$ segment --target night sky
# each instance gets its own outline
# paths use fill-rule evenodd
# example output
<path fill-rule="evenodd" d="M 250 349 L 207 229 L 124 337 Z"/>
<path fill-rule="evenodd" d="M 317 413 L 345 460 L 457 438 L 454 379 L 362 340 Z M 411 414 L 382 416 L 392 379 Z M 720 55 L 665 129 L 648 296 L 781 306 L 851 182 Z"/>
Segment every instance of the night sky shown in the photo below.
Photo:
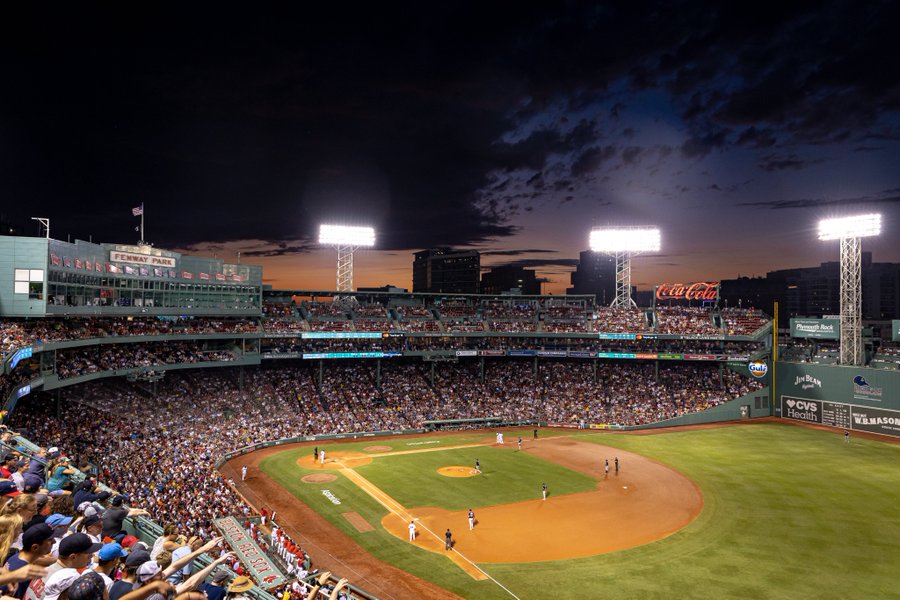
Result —
<path fill-rule="evenodd" d="M 336 4 L 329 8 L 294 2 L 293 12 L 265 11 L 255 4 L 72 3 L 4 8 L 0 52 L 0 213 L 37 234 L 29 216 L 50 217 L 53 238 L 134 243 L 133 205 L 145 204 L 147 239 L 164 248 L 264 264 L 267 284 L 333 290 L 335 251 L 316 247 L 318 223 L 372 224 L 377 230 L 377 249 L 356 254 L 355 286 L 411 285 L 412 252 L 439 244 L 479 249 L 483 265 L 520 264 L 536 268 L 548 292 L 561 294 L 594 225 L 659 225 L 664 251 L 634 260 L 633 281 L 643 288 L 665 281 L 713 280 L 838 259 L 838 244 L 817 242 L 814 225 L 822 217 L 876 211 L 884 214 L 884 234 L 863 244 L 876 261 L 900 261 L 900 2 L 786 3 L 775 12 L 760 4 L 670 2 L 609 5 L 556 1 L 534 8 L 517 2 Z"/>

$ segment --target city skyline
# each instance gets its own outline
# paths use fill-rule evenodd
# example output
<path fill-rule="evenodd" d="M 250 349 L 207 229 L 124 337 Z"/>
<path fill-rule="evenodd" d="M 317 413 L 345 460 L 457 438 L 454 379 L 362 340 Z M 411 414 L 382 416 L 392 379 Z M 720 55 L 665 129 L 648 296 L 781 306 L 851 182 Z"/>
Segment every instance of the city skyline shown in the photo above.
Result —
<path fill-rule="evenodd" d="M 664 281 L 715 281 L 838 260 L 838 244 L 818 242 L 815 230 L 819 218 L 875 211 L 884 216 L 883 234 L 862 244 L 877 262 L 900 262 L 900 79 L 900 57 L 892 47 L 900 6 L 886 2 L 859 7 L 847 1 L 784 8 L 778 13 L 686 2 L 645 4 L 616 8 L 587 3 L 531 8 L 508 5 L 419 6 L 388 14 L 380 7 L 234 15 L 185 6 L 175 17 L 163 7 L 144 7 L 137 19 L 123 7 L 59 7 L 52 15 L 18 6 L 17 31 L 4 41 L 3 65 L 11 92 L 0 99 L 0 213 L 31 233 L 30 216 L 50 217 L 55 238 L 134 243 L 132 207 L 144 204 L 148 240 L 163 248 L 263 265 L 267 282 L 278 288 L 333 289 L 335 252 L 315 243 L 320 222 L 374 225 L 377 246 L 357 253 L 354 286 L 411 285 L 413 252 L 437 246 L 479 250 L 484 267 L 515 264 L 536 270 L 548 293 L 563 293 L 593 225 L 656 225 L 662 232 L 662 252 L 634 259 L 632 283 L 644 290 Z"/>

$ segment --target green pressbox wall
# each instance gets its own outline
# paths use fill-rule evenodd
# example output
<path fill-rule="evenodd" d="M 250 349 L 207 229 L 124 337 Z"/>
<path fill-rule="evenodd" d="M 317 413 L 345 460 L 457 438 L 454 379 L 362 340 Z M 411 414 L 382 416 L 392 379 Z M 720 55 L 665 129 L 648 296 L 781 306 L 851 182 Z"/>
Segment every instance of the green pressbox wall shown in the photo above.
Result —
<path fill-rule="evenodd" d="M 889 435 L 900 436 L 900 371 L 857 367 L 778 362 L 775 375 L 776 383 L 775 414 L 788 419 Z"/>
<path fill-rule="evenodd" d="M 46 278 L 48 258 L 48 240 L 44 238 L 39 238 L 0 236 L 0 303 L 0 314 L 23 317 L 42 316 L 46 313 Z M 28 294 L 14 294 L 14 277 L 15 269 L 41 269 L 44 273 L 44 291 L 41 299 L 30 299 Z"/>

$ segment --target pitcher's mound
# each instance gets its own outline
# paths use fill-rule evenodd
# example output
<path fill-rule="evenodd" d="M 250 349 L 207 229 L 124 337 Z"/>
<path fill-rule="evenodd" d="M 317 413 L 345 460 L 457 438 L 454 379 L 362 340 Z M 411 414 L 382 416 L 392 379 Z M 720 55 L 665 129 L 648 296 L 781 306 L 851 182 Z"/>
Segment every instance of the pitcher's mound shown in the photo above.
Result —
<path fill-rule="evenodd" d="M 334 481 L 338 478 L 336 475 L 329 473 L 317 473 L 304 476 L 301 480 L 305 483 L 325 483 Z"/>
<path fill-rule="evenodd" d="M 476 470 L 472 467 L 464 466 L 446 466 L 438 469 L 437 472 L 441 475 L 449 477 L 472 477 L 478 474 Z"/>
<path fill-rule="evenodd" d="M 374 445 L 370 446 L 364 447 L 364 451 L 369 452 L 386 452 L 392 450 L 392 447 L 385 445 Z"/>

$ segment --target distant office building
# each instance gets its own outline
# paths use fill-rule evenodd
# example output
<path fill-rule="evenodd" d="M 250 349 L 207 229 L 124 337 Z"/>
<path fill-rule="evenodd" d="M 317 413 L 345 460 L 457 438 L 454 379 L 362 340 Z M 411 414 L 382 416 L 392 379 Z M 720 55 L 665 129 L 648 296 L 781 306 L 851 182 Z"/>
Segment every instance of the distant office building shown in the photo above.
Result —
<path fill-rule="evenodd" d="M 838 262 L 825 262 L 816 267 L 786 269 L 767 273 L 766 277 L 722 280 L 720 292 L 720 305 L 754 307 L 771 314 L 774 301 L 779 301 L 779 318 L 783 323 L 789 316 L 816 316 L 840 314 L 840 267 Z M 900 263 L 873 263 L 871 252 L 862 252 L 862 315 L 864 319 L 881 320 L 900 318 Z"/>
<path fill-rule="evenodd" d="M 526 295 L 539 295 L 541 291 L 540 284 L 534 271 L 525 269 L 519 266 L 493 266 L 490 271 L 481 276 L 481 294 L 501 294 L 513 291 Z"/>
<path fill-rule="evenodd" d="M 448 248 L 435 248 L 414 253 L 413 274 L 413 293 L 446 293 L 475 294 L 479 293 L 480 267 L 480 253 L 476 251 L 461 251 Z"/>
<path fill-rule="evenodd" d="M 391 284 L 387 284 L 387 285 L 379 287 L 358 287 L 356 291 L 362 293 L 379 292 L 386 293 L 399 294 L 403 294 L 408 293 L 408 289 L 395 286 Z"/>
<path fill-rule="evenodd" d="M 607 307 L 615 298 L 616 265 L 614 257 L 601 253 L 588 250 L 580 253 L 579 263 L 576 269 L 571 275 L 572 287 L 567 289 L 567 294 L 594 294 L 598 304 Z"/>

